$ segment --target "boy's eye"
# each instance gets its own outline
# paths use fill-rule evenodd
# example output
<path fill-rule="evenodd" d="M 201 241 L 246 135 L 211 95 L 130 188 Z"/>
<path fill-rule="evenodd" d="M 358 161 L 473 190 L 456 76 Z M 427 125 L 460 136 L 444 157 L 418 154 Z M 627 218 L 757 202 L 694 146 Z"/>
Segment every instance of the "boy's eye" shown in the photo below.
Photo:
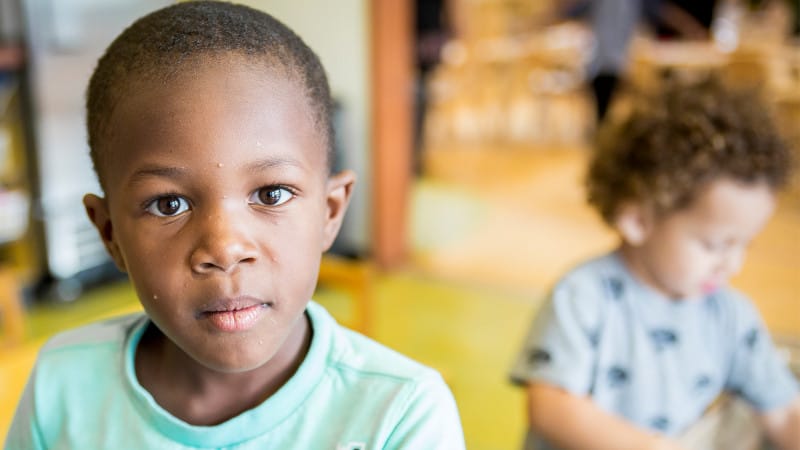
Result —
<path fill-rule="evenodd" d="M 253 203 L 268 206 L 278 206 L 290 200 L 294 195 L 292 192 L 285 188 L 276 186 L 268 186 L 257 190 L 253 193 L 250 201 Z"/>
<path fill-rule="evenodd" d="M 701 242 L 707 251 L 714 252 L 721 252 L 725 251 L 733 245 L 729 242 L 725 241 L 724 242 L 709 240 L 705 240 Z"/>
<path fill-rule="evenodd" d="M 189 206 L 187 200 L 181 197 L 172 195 L 157 198 L 150 202 L 146 207 L 147 212 L 160 217 L 168 217 L 175 216 L 188 210 Z"/>

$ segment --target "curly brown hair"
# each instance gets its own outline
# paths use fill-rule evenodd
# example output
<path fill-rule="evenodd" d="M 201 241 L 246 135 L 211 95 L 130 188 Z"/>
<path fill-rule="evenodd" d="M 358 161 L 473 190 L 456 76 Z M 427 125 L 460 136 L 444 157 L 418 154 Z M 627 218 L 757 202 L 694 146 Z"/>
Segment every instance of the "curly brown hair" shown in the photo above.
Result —
<path fill-rule="evenodd" d="M 153 12 L 139 19 L 122 32 L 109 46 L 98 62 L 89 82 L 86 97 L 88 137 L 91 157 L 100 182 L 104 185 L 103 161 L 107 156 L 103 146 L 109 131 L 108 127 L 116 105 L 125 98 L 136 95 L 136 88 L 142 88 L 141 82 L 167 83 L 182 73 L 190 73 L 218 56 L 241 55 L 240 64 L 261 64 L 296 81 L 306 95 L 315 123 L 324 139 L 329 171 L 333 158 L 333 131 L 332 119 L 333 105 L 326 73 L 317 55 L 288 27 L 267 13 L 242 5 L 213 1 L 193 1 L 175 4 Z"/>
<path fill-rule="evenodd" d="M 590 164 L 586 181 L 589 203 L 596 207 L 606 222 L 612 224 L 621 204 L 628 201 L 645 202 L 658 214 L 665 214 L 688 206 L 699 192 L 713 180 L 727 178 L 747 183 L 763 181 L 776 190 L 788 183 L 792 161 L 791 150 L 780 136 L 767 108 L 757 92 L 728 87 L 713 76 L 698 82 L 669 81 L 658 91 L 641 96 L 625 119 L 610 123 L 599 132 L 594 156 Z"/>

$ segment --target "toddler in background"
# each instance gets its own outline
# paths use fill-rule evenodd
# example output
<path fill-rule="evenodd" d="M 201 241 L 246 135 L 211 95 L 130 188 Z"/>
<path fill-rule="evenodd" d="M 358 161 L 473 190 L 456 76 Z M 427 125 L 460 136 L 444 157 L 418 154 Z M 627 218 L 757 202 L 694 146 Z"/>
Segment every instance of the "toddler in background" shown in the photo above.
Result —
<path fill-rule="evenodd" d="M 92 75 L 87 96 L 90 151 L 105 197 L 88 194 L 83 203 L 116 265 L 127 273 L 146 312 L 98 323 L 56 336 L 42 348 L 6 440 L 6 449 L 195 449 L 199 448 L 364 450 L 369 449 L 464 449 L 463 436 L 454 399 L 439 374 L 365 337 L 340 327 L 324 309 L 312 301 L 322 253 L 330 247 L 342 222 L 354 182 L 353 172 L 331 173 L 332 151 L 331 98 L 327 79 L 318 57 L 295 33 L 269 15 L 247 7 L 219 2 L 180 2 L 139 19 L 111 44 Z"/>
<path fill-rule="evenodd" d="M 747 247 L 774 212 L 776 191 L 789 181 L 792 153 L 778 136 L 769 115 L 754 93 L 732 90 L 713 79 L 692 83 L 669 82 L 662 90 L 637 104 L 627 118 L 601 131 L 587 178 L 589 201 L 618 234 L 621 242 L 614 251 L 586 262 L 569 272 L 556 284 L 537 315 L 511 373 L 512 381 L 527 388 L 529 431 L 525 448 L 570 450 L 679 449 L 677 437 L 699 419 L 720 394 L 727 392 L 738 396 L 754 408 L 770 442 L 782 450 L 800 450 L 800 399 L 796 380 L 775 349 L 756 308 L 746 297 L 726 284 L 741 267 Z"/>

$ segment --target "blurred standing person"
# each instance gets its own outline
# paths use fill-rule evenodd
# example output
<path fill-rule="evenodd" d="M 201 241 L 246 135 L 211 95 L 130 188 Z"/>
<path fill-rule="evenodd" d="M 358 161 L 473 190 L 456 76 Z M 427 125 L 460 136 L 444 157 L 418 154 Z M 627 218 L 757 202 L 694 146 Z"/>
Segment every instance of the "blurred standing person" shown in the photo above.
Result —
<path fill-rule="evenodd" d="M 654 16 L 660 4 L 660 0 L 595 0 L 590 2 L 588 11 L 590 24 L 594 33 L 595 45 L 588 69 L 588 76 L 596 103 L 597 121 L 601 122 L 605 116 L 627 62 L 627 52 L 632 35 L 642 18 L 648 15 Z"/>
<path fill-rule="evenodd" d="M 416 174 L 421 172 L 422 149 L 424 118 L 428 103 L 429 92 L 426 85 L 429 74 L 440 63 L 442 47 L 451 37 L 451 29 L 448 18 L 448 0 L 416 0 L 415 5 L 415 31 L 416 35 L 415 54 L 415 99 L 414 122 L 415 127 L 414 146 L 414 170 Z"/>
<path fill-rule="evenodd" d="M 658 30 L 666 29 L 671 30 L 669 37 L 678 36 L 688 39 L 708 39 L 713 10 L 716 0 L 693 1 L 689 2 L 676 0 L 593 0 L 588 2 L 589 21 L 595 38 L 595 49 L 588 68 L 588 76 L 596 102 L 598 123 L 602 121 L 606 114 L 628 60 L 628 50 L 631 38 L 637 26 L 643 21 L 655 25 Z"/>

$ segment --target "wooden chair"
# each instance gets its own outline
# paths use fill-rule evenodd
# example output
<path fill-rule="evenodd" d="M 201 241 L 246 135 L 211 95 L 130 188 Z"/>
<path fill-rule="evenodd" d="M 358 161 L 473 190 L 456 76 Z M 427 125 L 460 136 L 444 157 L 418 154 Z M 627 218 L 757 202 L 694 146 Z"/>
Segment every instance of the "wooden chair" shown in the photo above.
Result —
<path fill-rule="evenodd" d="M 10 346 L 17 345 L 21 343 L 25 335 L 24 316 L 22 300 L 19 294 L 19 285 L 15 273 L 9 268 L 0 266 L 0 322 L 2 325 L 2 334 L 0 334 L 0 346 Z"/>
<path fill-rule="evenodd" d="M 319 285 L 342 289 L 349 294 L 353 302 L 353 319 L 345 324 L 349 327 L 368 336 L 372 330 L 372 285 L 374 270 L 372 264 L 365 261 L 348 259 L 329 254 L 323 256 L 320 268 L 318 281 Z"/>

